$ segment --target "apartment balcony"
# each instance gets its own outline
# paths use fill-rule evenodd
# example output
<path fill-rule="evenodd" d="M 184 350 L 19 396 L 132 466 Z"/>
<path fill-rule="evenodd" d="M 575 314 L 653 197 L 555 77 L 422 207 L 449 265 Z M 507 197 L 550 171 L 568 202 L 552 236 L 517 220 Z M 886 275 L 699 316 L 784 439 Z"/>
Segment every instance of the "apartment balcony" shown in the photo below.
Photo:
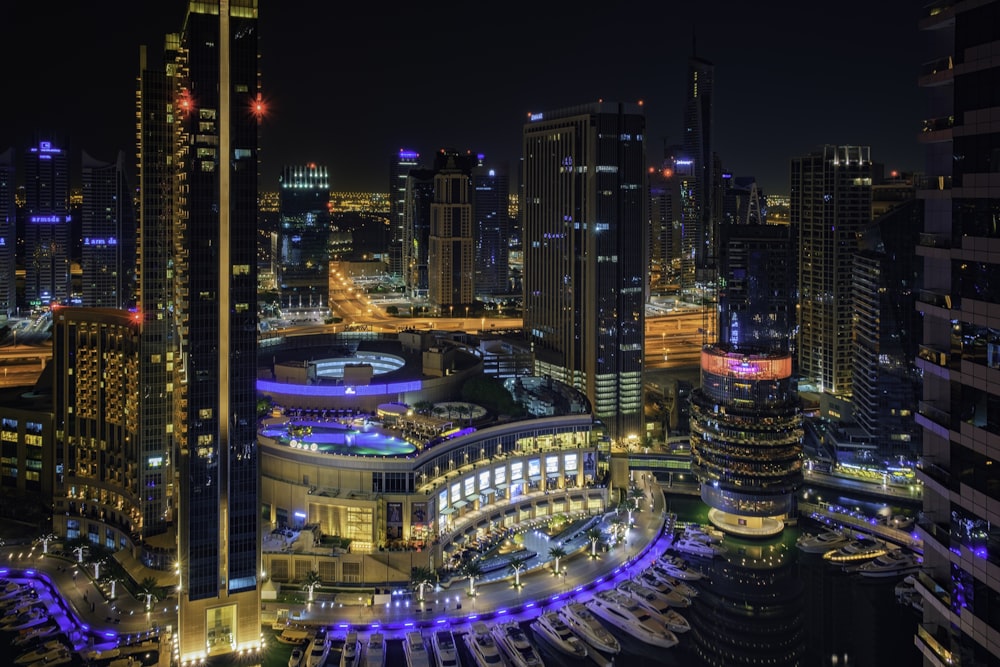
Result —
<path fill-rule="evenodd" d="M 923 247 L 938 248 L 951 248 L 951 238 L 949 234 L 937 233 L 921 232 L 918 236 L 918 245 Z"/>
<path fill-rule="evenodd" d="M 918 82 L 919 87 L 933 87 L 948 84 L 953 81 L 954 65 L 954 59 L 951 55 L 922 64 Z"/>
<path fill-rule="evenodd" d="M 947 495 L 952 487 L 952 477 L 949 471 L 935 464 L 929 463 L 925 461 L 922 465 L 918 466 L 915 471 L 915 475 L 918 480 L 923 483 L 924 487 L 937 491 L 940 495 Z"/>
<path fill-rule="evenodd" d="M 938 0 L 940 1 L 930 3 L 924 6 L 924 15 L 919 22 L 919 28 L 922 30 L 933 30 L 953 26 L 955 18 L 955 6 L 961 2 L 961 0 Z"/>
<path fill-rule="evenodd" d="M 927 401 L 918 401 L 918 414 L 923 417 L 940 426 L 947 430 L 950 430 L 951 422 L 951 417 L 949 412 L 935 406 Z"/>
<path fill-rule="evenodd" d="M 933 659 L 934 663 L 946 665 L 961 664 L 956 662 L 958 656 L 954 656 L 950 650 L 951 640 L 945 628 L 936 624 L 927 624 L 921 623 L 917 628 L 915 643 L 919 651 L 927 657 Z"/>
<path fill-rule="evenodd" d="M 923 120 L 921 133 L 918 136 L 918 141 L 924 144 L 946 142 L 951 141 L 953 137 L 953 130 L 955 123 L 953 115 Z"/>
<path fill-rule="evenodd" d="M 943 291 L 939 291 L 923 289 L 918 291 L 917 297 L 917 301 L 926 305 L 950 310 L 953 306 L 953 302 L 951 294 Z"/>
<path fill-rule="evenodd" d="M 948 352 L 944 350 L 940 350 L 927 345 L 920 345 L 918 352 L 918 358 L 927 361 L 943 368 L 948 368 Z"/>

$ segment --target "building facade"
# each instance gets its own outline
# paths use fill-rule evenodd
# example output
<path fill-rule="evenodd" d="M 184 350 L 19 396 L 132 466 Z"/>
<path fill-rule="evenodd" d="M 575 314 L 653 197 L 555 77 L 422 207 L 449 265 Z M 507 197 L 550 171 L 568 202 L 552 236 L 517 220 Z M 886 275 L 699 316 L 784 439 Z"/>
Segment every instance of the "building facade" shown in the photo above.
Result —
<path fill-rule="evenodd" d="M 923 286 L 916 306 L 924 312 L 923 341 L 916 361 L 923 374 L 923 393 L 916 420 L 923 429 L 923 464 L 916 472 L 923 485 L 923 513 L 916 529 L 924 545 L 924 561 L 916 586 L 923 599 L 924 616 L 913 639 L 928 665 L 956 664 L 982 666 L 1000 664 L 1000 621 L 994 611 L 1000 607 L 1000 552 L 998 546 L 1000 483 L 997 461 L 1000 456 L 1000 361 L 996 319 L 1000 295 L 992 286 L 1000 271 L 1000 230 L 996 225 L 1000 204 L 1000 180 L 995 157 L 1000 151 L 1000 137 L 991 121 L 1000 105 L 996 83 L 1000 69 L 995 53 L 1000 36 L 1000 3 L 995 0 L 971 0 L 927 6 L 919 23 L 927 47 L 918 81 L 926 94 L 928 115 L 918 139 L 925 147 L 926 181 L 917 193 L 925 204 L 924 223 L 917 252 L 923 261 Z"/>
<path fill-rule="evenodd" d="M 84 153 L 82 157 L 82 178 L 83 194 L 81 212 L 81 269 L 82 305 L 95 308 L 131 308 L 135 301 L 136 229 L 135 206 L 124 168 L 124 153 L 119 152 L 114 162 L 101 162 Z"/>
<path fill-rule="evenodd" d="M 523 232 L 524 330 L 536 353 L 536 375 L 547 375 L 581 390 L 591 402 L 596 416 L 607 426 L 612 439 L 643 436 L 643 363 L 647 254 L 643 244 L 635 240 L 647 238 L 647 199 L 644 131 L 645 118 L 639 104 L 601 102 L 533 115 L 523 130 Z"/>
<path fill-rule="evenodd" d="M 453 314 L 455 309 L 471 306 L 474 296 L 474 262 L 473 207 L 470 197 L 471 181 L 469 174 L 464 172 L 452 158 L 434 175 L 434 198 L 430 208 L 431 217 L 428 239 L 428 299 L 437 312 Z"/>
<path fill-rule="evenodd" d="M 390 274 L 397 277 L 404 277 L 406 272 L 406 262 L 404 258 L 408 255 L 405 249 L 408 175 L 411 169 L 419 168 L 419 152 L 407 149 L 401 149 L 390 159 L 389 190 L 388 194 L 390 209 L 390 236 L 388 265 Z"/>
<path fill-rule="evenodd" d="M 260 483 L 256 437 L 257 268 L 256 243 L 259 157 L 258 148 L 260 89 L 256 0 L 191 3 L 182 29 L 175 64 L 178 86 L 175 100 L 175 207 L 173 224 L 177 358 L 173 362 L 174 434 L 178 456 L 176 465 L 178 557 L 180 569 L 177 651 L 181 661 L 260 648 Z"/>
<path fill-rule="evenodd" d="M 330 189 L 328 168 L 311 163 L 306 165 L 284 167 L 279 177 L 280 215 L 278 234 L 278 249 L 275 261 L 275 273 L 278 280 L 280 305 L 286 316 L 307 312 L 325 315 L 329 310 L 329 277 L 331 218 L 330 213 Z"/>
<path fill-rule="evenodd" d="M 27 149 L 24 160 L 25 208 L 24 256 L 25 276 L 24 299 L 26 308 L 45 308 L 52 303 L 67 303 L 72 293 L 70 269 L 71 217 L 69 206 L 69 157 L 67 151 L 47 140 L 42 140 Z"/>
<path fill-rule="evenodd" d="M 869 147 L 827 145 L 809 155 L 791 160 L 791 225 L 798 229 L 799 340 L 798 345 L 798 371 L 803 380 L 813 385 L 817 392 L 850 397 L 853 366 L 852 334 L 854 313 L 852 297 L 852 266 L 861 233 L 871 222 L 872 166 Z"/>
<path fill-rule="evenodd" d="M 705 284 L 715 280 L 715 254 L 713 192 L 715 181 L 715 164 L 712 129 L 714 86 L 714 64 L 694 53 L 688 60 L 684 116 L 683 153 L 680 166 L 683 219 L 681 265 L 681 284 L 685 289 Z"/>
<path fill-rule="evenodd" d="M 485 301 L 496 295 L 511 293 L 509 259 L 512 222 L 509 210 L 509 176 L 506 169 L 487 165 L 474 169 L 472 173 L 472 192 L 474 236 L 474 284 L 477 297 Z"/>
<path fill-rule="evenodd" d="M 16 182 L 16 166 L 14 160 L 14 149 L 12 148 L 0 153 L 0 317 L 16 314 L 17 306 L 16 271 L 16 219 L 17 213 L 15 200 Z"/>

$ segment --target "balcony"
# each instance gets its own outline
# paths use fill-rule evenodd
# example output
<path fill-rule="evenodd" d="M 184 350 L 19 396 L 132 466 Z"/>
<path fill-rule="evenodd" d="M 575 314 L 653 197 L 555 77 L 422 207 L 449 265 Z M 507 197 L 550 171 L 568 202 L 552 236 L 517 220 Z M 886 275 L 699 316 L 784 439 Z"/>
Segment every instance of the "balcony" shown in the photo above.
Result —
<path fill-rule="evenodd" d="M 919 143 L 936 143 L 950 141 L 952 140 L 952 131 L 955 123 L 953 115 L 924 120 L 922 126 L 921 133 L 918 137 Z"/>
<path fill-rule="evenodd" d="M 918 414 L 947 430 L 950 430 L 951 422 L 950 413 L 933 405 L 927 401 L 918 401 Z"/>
<path fill-rule="evenodd" d="M 940 248 L 951 248 L 951 239 L 949 235 L 938 233 L 921 232 L 918 236 L 918 245 L 923 247 Z"/>
<path fill-rule="evenodd" d="M 950 294 L 946 292 L 923 289 L 918 291 L 917 298 L 918 302 L 932 306 L 951 310 L 953 306 L 952 298 Z"/>
<path fill-rule="evenodd" d="M 943 368 L 948 368 L 948 353 L 945 351 L 936 349 L 926 345 L 920 345 L 918 352 L 918 358 L 927 361 Z"/>
<path fill-rule="evenodd" d="M 931 87 L 943 85 L 953 81 L 954 63 L 953 57 L 949 55 L 923 64 L 920 72 L 918 85 L 922 87 Z"/>

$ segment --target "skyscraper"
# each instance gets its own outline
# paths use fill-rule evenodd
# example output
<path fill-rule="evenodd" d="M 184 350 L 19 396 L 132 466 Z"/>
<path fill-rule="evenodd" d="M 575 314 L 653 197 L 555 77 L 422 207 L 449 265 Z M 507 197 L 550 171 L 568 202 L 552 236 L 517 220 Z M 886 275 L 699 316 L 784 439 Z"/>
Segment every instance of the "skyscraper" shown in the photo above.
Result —
<path fill-rule="evenodd" d="M 1000 247 L 1000 174 L 995 157 L 1000 153 L 1000 135 L 989 119 L 997 117 L 1000 64 L 996 57 L 996 45 L 1000 39 L 1000 0 L 967 1 L 927 5 L 919 25 L 927 46 L 918 82 L 926 93 L 928 116 L 919 137 L 925 148 L 926 181 L 917 193 L 925 202 L 924 223 L 916 253 L 923 259 L 924 288 L 918 293 L 917 306 L 924 314 L 923 341 L 916 361 L 923 374 L 923 396 L 916 419 L 923 430 L 923 465 L 916 470 L 923 487 L 923 513 L 916 527 L 924 546 L 924 562 L 916 586 L 923 599 L 924 616 L 914 639 L 926 665 L 960 664 L 982 666 L 1000 664 L 1000 625 L 993 610 L 1000 608 L 997 529 L 999 525 L 1000 473 L 998 438 L 1000 431 L 1000 349 L 995 315 L 1000 307 L 1000 291 L 993 287 L 1000 265 L 995 249 Z"/>
<path fill-rule="evenodd" d="M 404 246 L 406 235 L 406 206 L 407 178 L 411 169 L 416 169 L 419 165 L 419 152 L 407 149 L 400 149 L 392 158 L 390 162 L 389 194 L 390 208 L 389 273 L 402 278 L 406 272 L 406 264 L 404 259 L 408 254 Z"/>
<path fill-rule="evenodd" d="M 261 554 L 260 483 L 256 437 L 257 272 L 255 255 L 258 187 L 258 127 L 260 107 L 256 0 L 219 0 L 215 2 L 190 2 L 181 33 L 177 57 L 169 71 L 176 71 L 175 136 L 175 202 L 173 221 L 177 358 L 173 361 L 174 436 L 177 450 L 178 560 L 180 571 L 177 651 L 180 661 L 260 647 L 260 564 Z"/>
<path fill-rule="evenodd" d="M 327 167 L 311 163 L 303 166 L 286 166 L 279 177 L 280 217 L 278 233 L 278 247 L 275 265 L 280 295 L 280 305 L 286 312 L 301 310 L 325 313 L 329 308 L 330 214 L 330 187 Z"/>
<path fill-rule="evenodd" d="M 83 191 L 81 215 L 82 241 L 81 258 L 83 305 L 87 307 L 128 309 L 134 300 L 135 253 L 135 212 L 132 194 L 128 185 L 124 168 L 124 153 L 119 152 L 114 162 L 101 162 L 84 152 L 82 158 L 82 179 Z"/>
<path fill-rule="evenodd" d="M 795 508 L 795 492 L 802 480 L 802 418 L 797 390 L 793 379 L 790 341 L 794 319 L 791 261 L 791 241 L 787 225 L 726 224 L 719 229 L 719 340 L 701 351 L 701 383 L 691 397 L 691 432 L 692 470 L 700 480 L 702 500 L 710 507 L 709 520 L 726 531 L 759 537 L 780 532 Z"/>
<path fill-rule="evenodd" d="M 532 115 L 523 132 L 523 166 L 524 330 L 536 354 L 536 375 L 547 375 L 582 390 L 613 440 L 643 436 L 643 364 L 647 254 L 641 239 L 647 238 L 647 207 L 644 140 L 645 116 L 638 104 L 600 102 Z"/>
<path fill-rule="evenodd" d="M 430 207 L 430 226 L 428 240 L 428 296 L 430 303 L 440 311 L 452 314 L 454 308 L 472 305 L 474 294 L 473 211 L 470 197 L 471 181 L 469 172 L 461 168 L 455 154 L 448 154 L 445 162 L 434 176 L 434 197 Z"/>
<path fill-rule="evenodd" d="M 12 148 L 0 154 L 0 318 L 15 313 L 17 307 L 16 278 L 16 235 L 15 174 L 14 151 Z"/>
<path fill-rule="evenodd" d="M 69 159 L 66 151 L 46 139 L 27 149 L 24 162 L 26 219 L 24 245 L 25 287 L 24 299 L 29 308 L 47 306 L 53 302 L 67 302 L 71 294 L 70 260 Z"/>
<path fill-rule="evenodd" d="M 492 296 L 510 293 L 509 247 L 511 232 L 511 222 L 509 212 L 509 176 L 506 169 L 492 166 L 484 166 L 473 169 L 471 198 L 473 207 L 474 243 L 474 278 L 475 292 L 483 301 Z"/>
<path fill-rule="evenodd" d="M 683 155 L 678 173 L 682 179 L 681 189 L 683 214 L 681 287 L 689 288 L 697 284 L 715 283 L 715 267 L 713 192 L 715 180 L 715 168 L 712 137 L 714 65 L 693 52 L 688 61 L 685 110 L 684 114 Z"/>
<path fill-rule="evenodd" d="M 798 370 L 803 380 L 813 385 L 817 392 L 850 397 L 853 366 L 852 334 L 854 314 L 852 296 L 852 266 L 861 233 L 871 222 L 872 166 L 869 147 L 827 145 L 809 155 L 791 160 L 791 224 L 798 229 L 799 319 Z"/>

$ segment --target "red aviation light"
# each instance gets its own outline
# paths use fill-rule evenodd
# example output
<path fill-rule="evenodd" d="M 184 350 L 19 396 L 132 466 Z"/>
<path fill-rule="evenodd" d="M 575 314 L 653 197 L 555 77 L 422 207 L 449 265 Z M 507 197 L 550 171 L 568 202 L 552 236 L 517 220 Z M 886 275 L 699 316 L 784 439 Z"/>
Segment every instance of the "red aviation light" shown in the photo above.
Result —
<path fill-rule="evenodd" d="M 188 91 L 183 91 L 178 101 L 178 107 L 181 113 L 187 115 L 193 110 L 194 106 L 193 100 L 192 100 Z"/>
<path fill-rule="evenodd" d="M 258 91 L 256 98 L 251 101 L 251 112 L 259 122 L 268 115 L 268 107 L 266 102 Z"/>

